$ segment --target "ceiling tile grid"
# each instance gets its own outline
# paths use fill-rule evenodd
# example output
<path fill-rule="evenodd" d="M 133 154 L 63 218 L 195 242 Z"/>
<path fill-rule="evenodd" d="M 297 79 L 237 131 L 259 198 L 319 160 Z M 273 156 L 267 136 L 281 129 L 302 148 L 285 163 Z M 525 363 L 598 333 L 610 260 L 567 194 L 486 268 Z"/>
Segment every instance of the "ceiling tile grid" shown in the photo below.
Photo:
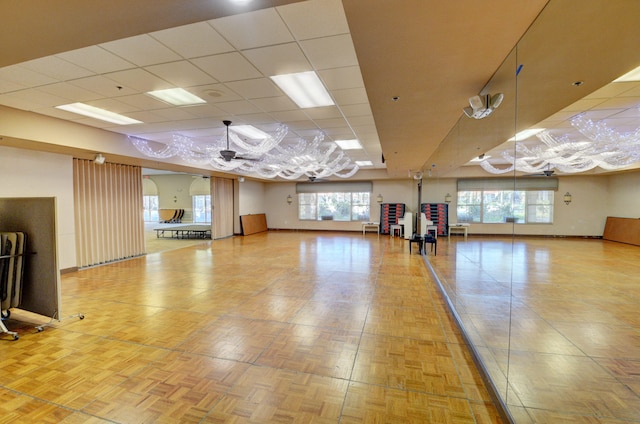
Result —
<path fill-rule="evenodd" d="M 274 131 L 278 123 L 289 125 L 290 133 L 285 140 L 294 141 L 301 137 L 309 140 L 322 131 L 329 140 L 358 137 L 351 119 L 368 116 L 367 135 L 376 130 L 341 1 L 334 0 L 313 0 L 265 9 L 130 37 L 55 55 L 0 69 L 0 104 L 27 110 L 125 134 L 161 141 L 169 140 L 175 133 L 199 134 L 199 138 L 220 133 L 222 119 L 231 119 L 235 123 L 248 123 L 267 131 Z M 301 110 L 269 79 L 271 75 L 316 70 L 337 104 L 333 107 Z M 82 102 L 141 120 L 142 124 L 117 126 L 55 109 L 58 104 Z M 145 92 L 174 87 L 181 87 L 203 98 L 210 108 L 173 107 L 148 96 Z M 347 155 L 363 157 L 379 139 L 362 140 L 364 151 L 347 151 Z M 368 157 L 379 167 L 384 167 L 378 157 Z"/>

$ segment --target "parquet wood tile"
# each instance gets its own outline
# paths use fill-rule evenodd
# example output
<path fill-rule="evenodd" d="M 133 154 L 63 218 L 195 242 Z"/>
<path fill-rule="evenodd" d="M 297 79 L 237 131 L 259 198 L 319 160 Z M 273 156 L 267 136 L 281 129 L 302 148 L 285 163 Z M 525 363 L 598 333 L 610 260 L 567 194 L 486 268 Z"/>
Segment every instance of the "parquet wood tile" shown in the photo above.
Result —
<path fill-rule="evenodd" d="M 341 421 L 342 424 L 369 423 L 408 424 L 437 423 L 475 423 L 471 407 L 467 399 L 401 390 L 368 384 L 352 382 L 348 389 Z"/>
<path fill-rule="evenodd" d="M 67 314 L 82 312 L 86 318 L 55 321 L 41 333 L 26 325 L 17 342 L 0 341 L 0 422 L 59 423 L 250 423 L 455 422 L 500 423 L 468 354 L 420 255 L 409 255 L 406 242 L 385 237 L 363 237 L 359 234 L 302 232 L 268 232 L 246 237 L 230 237 L 62 275 L 63 308 Z"/>
<path fill-rule="evenodd" d="M 287 296 L 279 296 L 259 294 L 248 299 L 243 303 L 229 312 L 230 315 L 243 317 L 247 318 L 262 319 L 273 321 L 285 322 L 289 322 L 306 303 L 306 300 Z"/>
<path fill-rule="evenodd" d="M 58 424 L 73 413 L 73 411 L 54 404 L 8 390 L 0 387 L 0 423 L 45 423 Z"/>
<path fill-rule="evenodd" d="M 212 323 L 207 327 L 194 334 L 177 348 L 188 352 L 243 362 L 252 363 L 272 344 L 276 336 L 286 328 L 287 324 L 278 322 L 230 316 L 223 316 Z"/>
<path fill-rule="evenodd" d="M 290 326 L 282 331 L 256 361 L 256 364 L 275 368 L 284 369 L 344 379 L 348 379 L 351 373 L 359 342 L 361 333 L 344 330 L 309 326 L 296 324 Z"/>
<path fill-rule="evenodd" d="M 331 424 L 338 422 L 348 384 L 345 380 L 265 367 L 252 366 L 205 418 L 202 422 L 207 424 L 236 423 L 304 423 Z"/>
<path fill-rule="evenodd" d="M 176 422 L 186 417 L 188 421 L 197 421 L 203 418 L 208 412 L 247 370 L 248 365 L 236 362 L 177 352 L 173 352 L 162 359 L 157 361 L 125 382 L 115 387 L 108 393 L 99 397 L 82 411 L 119 422 Z"/>
<path fill-rule="evenodd" d="M 369 311 L 364 331 L 367 333 L 384 336 L 404 337 L 421 340 L 425 340 L 446 341 L 446 336 L 443 329 L 437 312 L 433 309 L 406 308 L 394 306 L 386 306 L 372 305 Z"/>
<path fill-rule="evenodd" d="M 389 337 L 377 337 L 365 334 L 361 341 L 351 380 L 371 384 L 406 390 L 456 397 L 466 398 L 454 359 L 447 343 L 441 342 Z"/>
<path fill-rule="evenodd" d="M 368 303 L 338 301 L 330 300 L 321 301 L 311 300 L 301 309 L 291 321 L 293 323 L 311 326 L 333 328 L 354 331 L 362 331 L 368 311 Z"/>

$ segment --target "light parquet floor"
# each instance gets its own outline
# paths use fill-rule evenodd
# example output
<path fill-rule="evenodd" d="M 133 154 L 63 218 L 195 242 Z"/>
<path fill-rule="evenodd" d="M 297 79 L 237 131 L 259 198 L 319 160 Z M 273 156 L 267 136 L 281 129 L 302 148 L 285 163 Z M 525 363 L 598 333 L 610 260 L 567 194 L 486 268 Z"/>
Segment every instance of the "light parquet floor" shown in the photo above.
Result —
<path fill-rule="evenodd" d="M 601 240 L 569 238 L 485 238 L 474 236 L 465 241 L 461 238 L 453 238 L 447 248 L 438 249 L 439 256 L 430 261 L 450 297 L 461 320 L 503 400 L 516 423 L 640 423 L 640 247 Z"/>
<path fill-rule="evenodd" d="M 419 254 L 410 255 L 408 243 L 404 239 L 357 233 L 272 232 L 202 243 L 62 275 L 63 314 L 84 313 L 85 319 L 66 318 L 38 333 L 27 323 L 32 318 L 14 310 L 7 325 L 20 333 L 19 341 L 0 340 L 0 423 L 484 423 L 500 423 L 497 412 L 439 292 Z"/>

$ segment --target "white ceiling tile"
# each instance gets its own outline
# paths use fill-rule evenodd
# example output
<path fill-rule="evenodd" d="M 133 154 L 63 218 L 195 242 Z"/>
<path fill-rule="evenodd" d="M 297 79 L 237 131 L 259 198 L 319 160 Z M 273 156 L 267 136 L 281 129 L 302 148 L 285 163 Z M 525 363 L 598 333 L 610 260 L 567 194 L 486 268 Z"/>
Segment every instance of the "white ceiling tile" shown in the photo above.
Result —
<path fill-rule="evenodd" d="M 178 27 L 151 33 L 150 35 L 185 58 L 192 58 L 213 55 L 233 51 L 234 49 L 211 25 L 206 22 L 192 24 Z"/>
<path fill-rule="evenodd" d="M 344 114 L 350 121 L 352 117 L 359 116 L 372 116 L 372 111 L 368 103 L 360 103 L 362 104 L 345 105 L 340 107 L 340 108 Z"/>
<path fill-rule="evenodd" d="M 159 100 L 152 96 L 141 93 L 131 95 L 118 97 L 117 100 L 124 103 L 134 107 L 138 110 L 153 110 L 165 108 L 167 107 L 167 104 Z"/>
<path fill-rule="evenodd" d="M 69 83 L 70 85 L 74 85 L 89 91 L 92 91 L 98 93 L 103 96 L 108 97 L 133 94 L 138 92 L 138 91 L 123 85 L 119 84 L 116 82 L 103 76 L 94 76 L 71 81 Z"/>
<path fill-rule="evenodd" d="M 364 87 L 364 82 L 361 75 L 359 67 L 355 66 L 350 67 L 323 70 L 318 72 L 327 89 L 332 90 L 340 90 L 344 89 Z"/>
<path fill-rule="evenodd" d="M 341 106 L 343 105 L 360 104 L 364 103 L 368 104 L 368 97 L 366 91 L 364 87 L 355 88 L 336 90 L 332 90 L 331 94 L 337 104 Z"/>
<path fill-rule="evenodd" d="M 194 105 L 188 107 L 188 112 L 192 115 L 199 118 L 207 118 L 218 119 L 220 120 L 225 118 L 227 114 L 214 105 L 208 104 L 203 104 L 201 105 Z"/>
<path fill-rule="evenodd" d="M 303 111 L 298 109 L 299 110 L 280 111 L 272 112 L 271 115 L 279 122 L 283 123 L 299 121 L 305 120 L 309 120 L 308 116 Z"/>
<path fill-rule="evenodd" d="M 227 86 L 240 95 L 247 99 L 251 99 L 273 97 L 281 95 L 280 89 L 268 78 L 261 78 L 257 79 L 253 79 L 231 82 L 226 83 Z"/>
<path fill-rule="evenodd" d="M 233 115 L 251 114 L 261 112 L 258 108 L 249 102 L 244 100 L 242 101 L 237 101 L 221 103 L 216 104 L 221 110 Z"/>
<path fill-rule="evenodd" d="M 34 104 L 31 98 L 22 95 L 18 93 L 0 94 L 0 104 L 10 107 L 23 110 L 33 111 L 43 106 L 39 104 Z"/>
<path fill-rule="evenodd" d="M 240 50 L 295 41 L 287 27 L 278 14 L 274 9 L 263 9 L 243 14 L 234 15 L 210 21 L 210 24 L 221 34 L 235 47 Z"/>
<path fill-rule="evenodd" d="M 163 89 L 173 88 L 172 84 L 151 74 L 143 69 L 138 68 L 136 69 L 121 71 L 105 75 L 105 77 L 114 81 L 119 85 L 125 86 L 141 92 L 146 92 Z"/>
<path fill-rule="evenodd" d="M 15 65 L 7 67 L 0 68 L 0 79 L 10 82 L 18 84 L 24 87 L 36 87 L 57 82 L 57 80 L 38 72 L 33 71 L 20 65 Z"/>
<path fill-rule="evenodd" d="M 197 87 L 190 87 L 189 91 L 207 101 L 207 103 L 216 103 L 232 101 L 242 99 L 239 95 L 229 88 L 224 84 L 211 84 Z"/>
<path fill-rule="evenodd" d="M 78 86 L 72 84 L 61 82 L 63 83 L 52 84 L 40 87 L 40 90 L 49 94 L 70 100 L 69 103 L 74 102 L 84 102 L 97 99 L 102 96 L 94 91 L 90 91 Z"/>
<path fill-rule="evenodd" d="M 162 109 L 154 110 L 153 113 L 167 120 L 177 121 L 186 120 L 195 120 L 198 118 L 202 118 L 191 114 L 191 107 L 169 107 Z"/>
<path fill-rule="evenodd" d="M 26 85 L 20 84 L 13 82 L 5 80 L 3 80 L 0 76 L 0 93 L 8 93 L 14 91 L 19 91 L 19 90 L 28 88 Z"/>
<path fill-rule="evenodd" d="M 9 95 L 31 104 L 30 110 L 35 110 L 44 107 L 50 107 L 70 103 L 69 99 L 48 93 L 36 88 L 36 89 L 23 90 L 9 94 Z"/>
<path fill-rule="evenodd" d="M 344 34 L 336 36 L 319 38 L 303 41 L 300 43 L 303 50 L 309 60 L 317 70 L 340 67 L 353 66 L 357 66 L 358 62 L 354 46 L 350 34 Z"/>
<path fill-rule="evenodd" d="M 349 128 L 349 124 L 347 122 L 344 118 L 340 117 L 340 118 L 315 119 L 314 121 L 319 127 L 324 128 Z"/>
<path fill-rule="evenodd" d="M 349 122 L 354 128 L 356 127 L 360 127 L 364 125 L 369 125 L 375 128 L 375 122 L 373 119 L 373 115 L 363 115 L 361 116 L 354 116 L 349 118 Z"/>
<path fill-rule="evenodd" d="M 250 62 L 237 52 L 229 53 L 194 59 L 191 61 L 198 67 L 219 81 L 224 82 L 263 77 L 260 73 Z"/>
<path fill-rule="evenodd" d="M 269 76 L 300 72 L 314 70 L 297 43 L 290 43 L 279 45 L 247 50 L 242 52 L 250 62 L 265 75 Z"/>
<path fill-rule="evenodd" d="M 208 74 L 186 60 L 181 61 L 149 66 L 144 69 L 159 77 L 179 87 L 185 88 L 199 85 L 212 84 L 218 82 Z"/>
<path fill-rule="evenodd" d="M 113 112 L 117 113 L 124 114 L 140 110 L 141 109 L 134 106 L 118 100 L 114 99 L 102 99 L 86 102 L 91 105 L 97 107 Z"/>
<path fill-rule="evenodd" d="M 313 119 L 313 120 L 338 118 L 342 119 L 342 114 L 340 110 L 335 106 L 327 106 L 325 107 L 309 108 L 305 110 L 306 115 Z"/>
<path fill-rule="evenodd" d="M 155 64 L 176 61 L 182 59 L 179 55 L 148 35 L 138 35 L 140 36 L 131 37 L 102 44 L 100 46 L 113 53 L 139 66 L 147 66 Z"/>
<path fill-rule="evenodd" d="M 276 8 L 294 35 L 298 40 L 302 40 L 321 37 L 331 35 L 344 34 L 350 32 L 344 11 L 341 0 L 310 0 L 278 7 Z"/>
<path fill-rule="evenodd" d="M 58 54 L 56 56 L 69 62 L 98 74 L 101 74 L 134 68 L 135 65 L 108 51 L 98 46 L 92 46 L 84 48 Z"/>
<path fill-rule="evenodd" d="M 31 70 L 45 75 L 57 80 L 69 80 L 81 78 L 88 76 L 93 75 L 93 72 L 80 66 L 74 64 L 55 56 L 49 56 L 47 57 L 41 58 L 22 63 L 21 66 Z"/>
<path fill-rule="evenodd" d="M 285 96 L 274 97 L 257 99 L 252 100 L 253 105 L 254 104 L 262 110 L 266 112 L 287 111 L 295 110 L 298 108 L 293 101 L 289 97 Z"/>

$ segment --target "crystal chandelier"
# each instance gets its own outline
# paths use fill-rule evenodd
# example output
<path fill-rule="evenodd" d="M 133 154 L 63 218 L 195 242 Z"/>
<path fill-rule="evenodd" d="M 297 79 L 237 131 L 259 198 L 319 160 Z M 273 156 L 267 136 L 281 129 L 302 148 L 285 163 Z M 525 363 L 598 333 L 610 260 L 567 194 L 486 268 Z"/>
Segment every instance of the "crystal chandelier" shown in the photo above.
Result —
<path fill-rule="evenodd" d="M 343 151 L 338 149 L 335 143 L 324 141 L 324 135 L 320 134 L 310 142 L 300 139 L 295 143 L 283 145 L 282 141 L 288 132 L 287 126 L 279 125 L 275 135 L 263 139 L 246 141 L 233 132 L 229 132 L 230 121 L 223 121 L 227 127 L 227 137 L 207 144 L 198 143 L 187 137 L 175 134 L 169 143 L 150 142 L 137 137 L 129 136 L 132 145 L 140 152 L 146 156 L 158 159 L 167 159 L 176 157 L 188 163 L 203 166 L 209 165 L 218 170 L 248 175 L 252 174 L 265 178 L 280 178 L 292 180 L 305 176 L 319 178 L 334 176 L 345 178 L 353 176 L 359 169 Z"/>
<path fill-rule="evenodd" d="M 582 115 L 578 115 L 570 121 L 572 126 L 586 139 L 572 141 L 568 136 L 554 137 L 546 130 L 536 134 L 542 144 L 534 147 L 528 147 L 520 143 L 516 143 L 514 156 L 509 152 L 503 152 L 502 157 L 511 164 L 505 168 L 497 168 L 488 161 L 484 160 L 479 164 L 485 171 L 495 174 L 503 174 L 514 170 L 529 173 L 548 171 L 554 169 L 564 173 L 575 173 L 587 171 L 599 167 L 606 170 L 612 170 L 621 169 L 640 161 L 640 128 L 628 133 L 621 133 L 610 128 L 604 123 L 591 121 Z"/>

